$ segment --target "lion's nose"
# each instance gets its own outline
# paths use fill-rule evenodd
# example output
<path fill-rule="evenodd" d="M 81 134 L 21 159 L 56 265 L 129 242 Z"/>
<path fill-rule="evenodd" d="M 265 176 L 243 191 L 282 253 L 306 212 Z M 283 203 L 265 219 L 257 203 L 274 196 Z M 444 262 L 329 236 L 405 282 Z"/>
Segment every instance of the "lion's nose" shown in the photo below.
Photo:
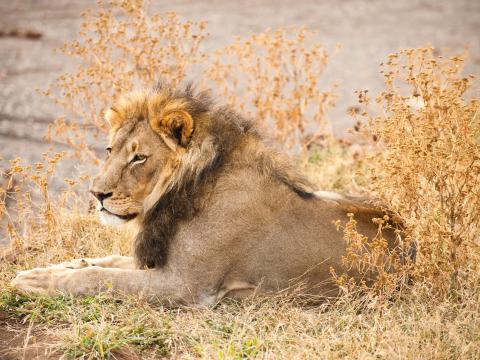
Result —
<path fill-rule="evenodd" d="M 102 192 L 95 191 L 91 190 L 90 192 L 101 202 L 99 203 L 103 203 L 103 199 L 104 200 L 107 198 L 111 197 L 113 193 L 111 192 L 106 193 Z"/>

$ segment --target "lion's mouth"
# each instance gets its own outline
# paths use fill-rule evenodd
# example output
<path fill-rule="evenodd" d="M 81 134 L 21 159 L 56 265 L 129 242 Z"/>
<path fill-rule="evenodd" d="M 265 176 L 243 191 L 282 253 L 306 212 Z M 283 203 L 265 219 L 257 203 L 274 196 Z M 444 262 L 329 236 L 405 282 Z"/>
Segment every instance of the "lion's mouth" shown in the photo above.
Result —
<path fill-rule="evenodd" d="M 102 211 L 114 216 L 115 216 L 125 221 L 128 221 L 134 219 L 139 214 L 135 213 L 123 215 L 113 213 L 105 208 L 103 206 L 100 211 L 102 212 Z"/>

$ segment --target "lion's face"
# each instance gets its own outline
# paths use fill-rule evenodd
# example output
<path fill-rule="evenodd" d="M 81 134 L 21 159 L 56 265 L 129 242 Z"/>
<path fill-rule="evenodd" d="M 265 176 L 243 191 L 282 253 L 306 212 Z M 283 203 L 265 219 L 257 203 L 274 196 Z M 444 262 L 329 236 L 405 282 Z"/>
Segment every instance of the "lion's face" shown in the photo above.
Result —
<path fill-rule="evenodd" d="M 91 191 L 97 199 L 102 222 L 114 225 L 128 221 L 142 213 L 144 200 L 151 193 L 161 174 L 171 163 L 174 153 L 152 129 L 146 119 L 138 122 L 127 122 L 111 136 L 111 141 L 107 149 L 107 158 L 100 172 L 93 181 Z"/>
<path fill-rule="evenodd" d="M 106 114 L 106 120 L 111 124 L 110 143 L 107 149 L 108 157 L 100 172 L 92 182 L 91 192 L 97 199 L 102 222 L 114 225 L 123 223 L 143 215 L 159 198 L 169 185 L 190 140 L 193 130 L 193 119 L 185 108 L 185 102 L 177 99 L 172 99 L 171 94 L 157 92 L 151 95 L 144 93 L 133 93 L 126 96 L 119 101 L 114 108 L 109 109 Z"/>

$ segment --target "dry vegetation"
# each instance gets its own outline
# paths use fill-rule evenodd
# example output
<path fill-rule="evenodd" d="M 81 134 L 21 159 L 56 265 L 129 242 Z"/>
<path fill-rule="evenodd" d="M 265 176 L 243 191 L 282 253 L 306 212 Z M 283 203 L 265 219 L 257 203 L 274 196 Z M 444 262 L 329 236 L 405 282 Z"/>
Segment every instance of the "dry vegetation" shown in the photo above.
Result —
<path fill-rule="evenodd" d="M 465 58 L 459 56 L 447 59 L 433 56 L 433 49 L 426 48 L 417 50 L 408 50 L 390 56 L 382 71 L 385 78 L 386 90 L 376 99 L 386 111 L 381 117 L 369 118 L 370 123 L 369 132 L 381 141 L 380 151 L 376 151 L 369 175 L 373 185 L 370 190 L 378 197 L 387 201 L 388 207 L 402 218 L 407 227 L 409 240 L 419 239 L 418 261 L 415 270 L 415 276 L 434 286 L 436 291 L 445 293 L 460 286 L 469 286 L 479 269 L 480 176 L 480 102 L 468 93 L 474 80 L 473 76 L 463 77 L 461 72 Z M 363 102 L 368 107 L 368 100 L 364 95 Z"/>
<path fill-rule="evenodd" d="M 83 158 L 88 154 L 90 159 L 97 160 L 89 135 L 108 132 L 108 126 L 103 119 L 103 110 L 121 94 L 134 89 L 150 88 L 162 77 L 175 85 L 185 79 L 187 72 L 191 72 L 198 65 L 204 62 L 205 55 L 200 52 L 199 46 L 207 35 L 206 24 L 180 20 L 175 13 L 159 14 L 150 17 L 145 14 L 142 0 L 130 1 L 112 1 L 108 7 L 101 1 L 95 11 L 87 10 L 82 14 L 83 20 L 77 40 L 66 44 L 60 49 L 63 54 L 80 60 L 76 72 L 63 74 L 43 93 L 66 110 L 65 118 L 58 119 L 49 131 L 49 136 L 65 140 L 75 151 L 75 157 Z"/>
<path fill-rule="evenodd" d="M 366 92 L 359 92 L 364 126 L 356 125 L 355 139 L 362 137 L 361 146 L 333 139 L 324 111 L 335 96 L 318 85 L 328 58 L 324 48 L 314 41 L 314 35 L 304 29 L 280 29 L 254 35 L 209 55 L 201 53 L 201 41 L 207 36 L 205 24 L 181 21 L 175 14 L 145 15 L 141 1 L 116 1 L 86 13 L 78 41 L 64 46 L 64 52 L 81 60 L 77 72 L 63 75 L 45 93 L 65 109 L 65 117 L 50 128 L 50 136 L 62 139 L 72 146 L 71 154 L 44 155 L 44 161 L 29 165 L 13 159 L 5 185 L 0 190 L 0 216 L 11 243 L 0 262 L 0 358 L 11 351 L 24 358 L 33 358 L 31 344 L 39 340 L 41 353 L 56 352 L 56 357 L 92 359 L 181 357 L 188 358 L 416 358 L 476 359 L 480 357 L 480 236 L 480 118 L 473 78 L 461 75 L 463 57 L 445 59 L 434 56 L 431 49 L 408 50 L 391 56 L 384 66 L 385 90 L 377 99 L 381 110 L 376 117 Z M 77 179 L 65 179 L 65 190 L 55 195 L 48 192 L 58 161 L 98 161 L 94 148 L 96 136 L 107 131 L 101 112 L 120 92 L 139 86 L 149 86 L 159 77 L 178 83 L 190 73 L 202 74 L 203 86 L 213 85 L 224 100 L 263 123 L 274 138 L 304 156 L 302 163 L 320 188 L 359 193 L 367 191 L 374 194 L 380 203 L 404 221 L 406 237 L 399 245 L 408 250 L 414 240 L 418 250 L 416 265 L 399 263 L 396 253 L 387 254 L 381 235 L 371 240 L 356 232 L 354 218 L 338 223 L 351 247 L 344 265 L 377 270 L 378 277 L 371 290 L 338 273 L 335 277 L 345 293 L 342 297 L 313 307 L 290 293 L 270 298 L 255 298 L 239 303 L 226 301 L 211 309 L 170 309 L 135 298 L 120 298 L 109 293 L 96 297 L 24 297 L 8 286 L 16 271 L 86 256 L 100 256 L 112 253 L 129 254 L 129 235 L 100 225 L 94 214 L 90 214 L 85 194 L 78 191 L 88 179 L 88 174 Z M 16 349 L 5 346 L 17 332 L 21 336 Z M 375 219 L 380 229 L 388 225 L 387 219 Z"/>
<path fill-rule="evenodd" d="M 206 74 L 207 78 L 214 80 L 214 87 L 222 98 L 244 114 L 256 119 L 268 129 L 275 129 L 272 136 L 286 148 L 299 147 L 303 154 L 311 144 L 319 140 L 325 140 L 331 136 L 331 129 L 325 117 L 326 110 L 332 103 L 334 97 L 332 91 L 322 91 L 319 86 L 319 81 L 328 63 L 329 57 L 323 45 L 314 41 L 314 34 L 303 28 L 280 28 L 275 31 L 268 29 L 263 33 L 251 35 L 248 39 L 237 38 L 233 44 L 216 51 Z"/>

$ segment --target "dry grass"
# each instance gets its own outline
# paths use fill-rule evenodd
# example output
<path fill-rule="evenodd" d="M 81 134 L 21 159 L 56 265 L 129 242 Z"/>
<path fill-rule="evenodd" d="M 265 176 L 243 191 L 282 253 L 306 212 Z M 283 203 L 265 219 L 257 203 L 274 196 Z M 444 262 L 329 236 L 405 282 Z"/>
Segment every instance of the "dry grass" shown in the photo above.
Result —
<path fill-rule="evenodd" d="M 297 303 L 295 297 L 281 295 L 271 298 L 255 298 L 240 303 L 224 302 L 213 308 L 197 308 L 169 309 L 134 298 L 120 299 L 109 294 L 95 297 L 74 298 L 68 297 L 46 298 L 25 298 L 4 287 L 0 296 L 0 310 L 33 325 L 33 330 L 54 335 L 51 347 L 67 357 L 90 359 L 114 358 L 122 354 L 138 354 L 142 359 L 157 358 L 162 356 L 211 359 L 264 358 L 302 359 L 307 358 L 357 358 L 361 359 L 380 358 L 407 359 L 476 359 L 480 354 L 480 322 L 478 315 L 480 308 L 480 290 L 477 284 L 474 288 L 462 289 L 458 294 L 462 300 L 432 299 L 429 287 L 419 284 L 407 294 L 384 301 L 364 297 L 346 296 L 335 303 L 309 307 Z"/>
<path fill-rule="evenodd" d="M 254 34 L 246 39 L 237 38 L 234 43 L 216 51 L 206 72 L 206 77 L 214 80 L 214 86 L 222 97 L 231 105 L 246 115 L 255 119 L 267 129 L 275 129 L 273 135 L 277 141 L 287 148 L 298 146 L 304 154 L 311 143 L 320 140 L 325 140 L 332 135 L 330 125 L 325 116 L 327 108 L 333 105 L 333 88 L 326 92 L 320 89 L 320 79 L 329 61 L 329 57 L 323 45 L 314 41 L 314 34 L 303 28 L 290 27 L 273 30 L 267 29 L 264 33 Z"/>
<path fill-rule="evenodd" d="M 8 284 L 17 271 L 76 258 L 130 253 L 129 234 L 102 226 L 88 210 L 88 199 L 76 190 L 89 178 L 65 179 L 64 191 L 54 195 L 49 189 L 58 161 L 72 161 L 67 154 L 44 155 L 44 161 L 30 165 L 14 159 L 7 174 L 8 181 L 0 190 L 0 217 L 12 244 L 0 258 L 0 311 L 9 317 L 1 322 L 28 336 L 16 352 L 20 358 L 35 336 L 48 335 L 50 341 L 42 346 L 57 351 L 57 357 L 90 359 L 125 358 L 276 358 L 298 359 L 311 358 L 476 359 L 480 357 L 480 314 L 479 237 L 479 100 L 470 100 L 465 91 L 474 80 L 460 76 L 461 59 L 436 59 L 428 49 L 414 50 L 391 56 L 386 66 L 386 90 L 379 98 L 383 116 L 371 117 L 366 92 L 359 93 L 369 122 L 367 136 L 376 141 L 353 145 L 332 139 L 324 109 L 331 103 L 332 93 L 319 90 L 320 78 L 329 57 L 305 29 L 270 30 L 234 44 L 209 56 L 201 52 L 201 42 L 207 34 L 204 23 L 181 22 L 174 14 L 146 16 L 141 1 L 116 1 L 85 14 L 85 21 L 78 41 L 64 47 L 65 52 L 80 59 L 79 71 L 62 76 L 45 93 L 66 109 L 65 118 L 58 121 L 49 134 L 69 142 L 77 159 L 97 159 L 94 151 L 95 135 L 106 131 L 101 112 L 123 90 L 151 84 L 160 75 L 172 82 L 181 82 L 190 71 L 202 71 L 230 103 L 267 125 L 273 137 L 291 147 L 309 154 L 301 161 L 307 173 L 321 188 L 354 193 L 372 192 L 405 222 L 407 235 L 417 241 L 419 252 L 418 266 L 404 270 L 416 279 L 413 285 L 397 290 L 398 279 L 383 271 L 374 292 L 362 291 L 348 283 L 343 297 L 316 306 L 306 304 L 295 292 L 268 298 L 253 298 L 240 303 L 226 301 L 213 308 L 190 308 L 172 309 L 137 298 L 119 298 L 108 293 L 95 297 L 25 297 L 15 292 Z M 344 264 L 382 270 L 382 241 L 361 237 L 352 218 L 345 228 L 346 239 L 353 246 Z M 236 72 L 230 72 L 233 63 L 239 65 Z M 0 358 L 10 350 L 0 349 Z"/>
<path fill-rule="evenodd" d="M 63 74 L 42 93 L 65 110 L 65 117 L 58 118 L 49 131 L 49 136 L 63 140 L 75 150 L 74 156 L 81 159 L 99 161 L 93 149 L 91 135 L 105 134 L 109 128 L 103 118 L 103 111 L 121 94 L 136 88 L 150 88 L 160 79 L 164 79 L 173 84 L 179 84 L 193 68 L 203 62 L 205 55 L 198 49 L 207 35 L 204 22 L 196 23 L 188 21 L 181 21 L 175 13 L 159 14 L 152 16 L 146 16 L 142 0 L 123 1 L 113 0 L 107 5 L 101 0 L 95 10 L 87 10 L 82 14 L 83 20 L 77 40 L 66 44 L 59 50 L 64 54 L 79 60 L 79 66 L 75 72 Z"/>
<path fill-rule="evenodd" d="M 480 239 L 479 234 L 480 210 L 480 101 L 476 98 L 475 77 L 462 75 L 464 56 L 445 58 L 435 56 L 431 48 L 406 50 L 390 56 L 381 71 L 385 79 L 385 91 L 376 99 L 383 109 L 382 115 L 375 117 L 368 116 L 369 99 L 366 93 L 360 93 L 361 102 L 365 106 L 368 123 L 367 134 L 377 140 L 376 145 L 368 163 L 369 191 L 404 221 L 406 234 L 403 246 L 407 249 L 414 240 L 418 245 L 417 262 L 412 274 L 418 280 L 431 284 L 434 291 L 444 295 L 460 286 L 470 286 L 472 281 L 476 281 L 480 262 Z"/>

